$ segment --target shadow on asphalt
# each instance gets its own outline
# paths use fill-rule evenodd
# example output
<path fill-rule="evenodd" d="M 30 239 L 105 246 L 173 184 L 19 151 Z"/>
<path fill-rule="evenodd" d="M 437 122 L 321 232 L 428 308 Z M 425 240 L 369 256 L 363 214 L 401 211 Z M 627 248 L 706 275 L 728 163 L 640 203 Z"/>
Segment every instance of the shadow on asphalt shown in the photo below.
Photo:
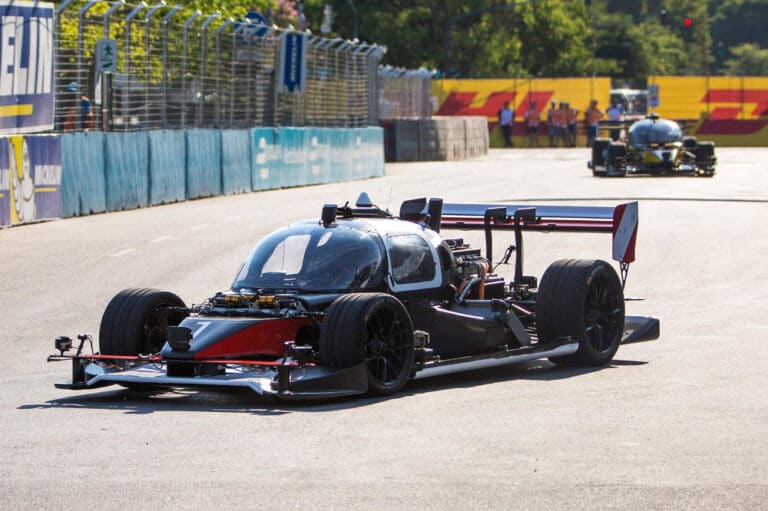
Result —
<path fill-rule="evenodd" d="M 388 397 L 368 397 L 362 396 L 314 401 L 286 401 L 271 397 L 259 396 L 246 389 L 208 390 L 183 389 L 131 390 L 115 386 L 103 391 L 87 391 L 83 394 L 73 394 L 39 404 L 19 405 L 18 410 L 61 409 L 85 409 L 116 410 L 131 414 L 147 414 L 165 412 L 207 412 L 251 414 L 265 416 L 274 416 L 299 412 L 307 413 L 333 411 L 367 406 L 375 403 L 451 389 L 480 388 L 487 385 L 508 381 L 545 382 L 572 378 L 598 371 L 608 371 L 627 366 L 645 365 L 649 362 L 614 359 L 609 366 L 598 368 L 567 368 L 555 365 L 545 360 L 433 377 L 411 381 L 398 394 Z"/>

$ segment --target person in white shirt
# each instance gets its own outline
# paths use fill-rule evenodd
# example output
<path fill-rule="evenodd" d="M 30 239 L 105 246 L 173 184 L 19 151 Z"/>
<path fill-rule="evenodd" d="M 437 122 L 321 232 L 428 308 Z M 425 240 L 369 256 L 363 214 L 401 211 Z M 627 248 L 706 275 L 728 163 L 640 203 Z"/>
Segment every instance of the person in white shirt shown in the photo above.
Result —
<path fill-rule="evenodd" d="M 504 141 L 504 147 L 513 147 L 514 144 L 511 138 L 514 121 L 514 113 L 510 108 L 508 100 L 499 111 L 498 115 L 499 119 L 499 124 Z"/>
<path fill-rule="evenodd" d="M 618 102 L 614 102 L 612 106 L 607 109 L 608 122 L 613 123 L 617 123 L 621 122 L 622 118 L 622 110 Z M 610 130 L 610 135 L 611 139 L 615 141 L 619 139 L 621 128 L 619 127 L 612 127 Z"/>

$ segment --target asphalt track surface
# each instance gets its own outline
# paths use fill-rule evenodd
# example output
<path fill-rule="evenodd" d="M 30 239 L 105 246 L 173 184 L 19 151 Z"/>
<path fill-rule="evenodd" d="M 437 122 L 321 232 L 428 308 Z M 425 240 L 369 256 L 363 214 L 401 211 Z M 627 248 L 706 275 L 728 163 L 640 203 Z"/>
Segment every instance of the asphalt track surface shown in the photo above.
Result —
<path fill-rule="evenodd" d="M 765 509 L 768 504 L 768 266 L 768 150 L 728 148 L 718 150 L 720 165 L 714 178 L 654 178 L 596 179 L 586 170 L 586 149 L 494 150 L 486 157 L 463 162 L 388 164 L 386 177 L 364 181 L 206 199 L 154 208 L 55 221 L 0 230 L 1 291 L 0 366 L 0 509 L 298 508 L 328 509 Z M 191 304 L 229 286 L 241 259 L 263 235 L 294 220 L 319 217 L 323 203 L 353 201 L 359 191 L 367 191 L 378 204 L 397 211 L 402 199 L 438 195 L 449 201 L 612 205 L 629 199 L 641 202 L 637 262 L 631 266 L 626 296 L 644 299 L 628 303 L 628 312 L 659 316 L 663 329 L 659 341 L 623 346 L 610 366 L 597 370 L 561 369 L 546 361 L 412 381 L 399 396 L 386 399 L 356 398 L 309 405 L 268 401 L 246 392 L 178 391 L 146 395 L 112 387 L 77 393 L 54 389 L 53 382 L 68 380 L 70 365 L 44 362 L 56 335 L 96 334 L 103 309 L 112 296 L 125 287 L 155 287 L 174 291 Z M 535 234 L 526 235 L 526 273 L 540 275 L 551 261 L 564 257 L 610 259 L 610 236 L 597 234 Z"/>

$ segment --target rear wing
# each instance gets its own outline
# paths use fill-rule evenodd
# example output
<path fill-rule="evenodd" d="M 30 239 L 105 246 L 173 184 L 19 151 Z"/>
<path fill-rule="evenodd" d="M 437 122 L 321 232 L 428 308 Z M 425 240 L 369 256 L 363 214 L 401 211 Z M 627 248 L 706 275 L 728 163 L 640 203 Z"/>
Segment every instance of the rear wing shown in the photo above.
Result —
<path fill-rule="evenodd" d="M 403 202 L 400 211 L 400 219 L 422 222 L 439 233 L 441 227 L 468 230 L 486 230 L 486 248 L 490 259 L 491 251 L 491 230 L 514 230 L 516 234 L 516 245 L 521 249 L 521 231 L 532 231 L 553 232 L 557 231 L 580 232 L 611 233 L 613 237 L 612 246 L 612 258 L 625 266 L 635 260 L 635 247 L 638 223 L 638 202 L 631 202 L 612 207 L 586 206 L 565 206 L 443 203 L 442 199 L 434 198 L 420 198 Z"/>

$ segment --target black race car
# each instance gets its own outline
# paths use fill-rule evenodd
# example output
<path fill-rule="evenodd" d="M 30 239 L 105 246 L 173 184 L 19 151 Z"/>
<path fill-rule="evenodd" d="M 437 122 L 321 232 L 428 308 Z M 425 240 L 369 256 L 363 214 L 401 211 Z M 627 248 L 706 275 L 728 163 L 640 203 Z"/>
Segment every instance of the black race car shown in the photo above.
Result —
<path fill-rule="evenodd" d="M 259 242 L 243 262 L 230 289 L 189 308 L 173 293 L 151 289 L 126 289 L 115 296 L 107 306 L 100 325 L 97 352 L 90 336 L 58 337 L 54 343 L 60 354 L 49 356 L 49 361 L 70 360 L 73 381 L 56 385 L 67 389 L 87 389 L 116 384 L 131 388 L 180 387 L 246 387 L 259 394 L 290 398 L 319 398 L 367 393 L 384 395 L 396 392 L 412 378 L 542 358 L 566 366 L 601 366 L 610 363 L 620 344 L 658 338 L 658 319 L 625 315 L 623 289 L 629 263 L 633 260 L 637 226 L 637 202 L 614 207 L 530 206 L 470 204 L 445 204 L 439 199 L 415 199 L 402 204 L 399 218 L 373 205 L 363 193 L 354 207 L 325 205 L 319 219 L 305 221 L 277 230 Z M 551 264 L 541 279 L 523 274 L 523 231 L 605 232 L 613 235 L 613 256 L 620 264 L 621 278 L 610 263 L 600 260 L 562 259 Z M 514 233 L 514 243 L 506 247 L 501 263 L 514 258 L 514 275 L 510 283 L 495 272 L 492 234 L 502 229 Z M 485 232 L 485 254 L 460 238 L 440 236 L 441 228 L 478 229 Z"/>
<path fill-rule="evenodd" d="M 594 176 L 624 176 L 628 174 L 682 175 L 712 177 L 715 172 L 716 157 L 714 143 L 699 141 L 693 136 L 683 136 L 683 132 L 679 124 L 673 121 L 659 118 L 655 113 L 647 118 L 633 123 L 629 128 L 626 140 L 613 142 L 610 138 L 595 138 L 592 148 L 592 159 L 587 163 Z"/>

